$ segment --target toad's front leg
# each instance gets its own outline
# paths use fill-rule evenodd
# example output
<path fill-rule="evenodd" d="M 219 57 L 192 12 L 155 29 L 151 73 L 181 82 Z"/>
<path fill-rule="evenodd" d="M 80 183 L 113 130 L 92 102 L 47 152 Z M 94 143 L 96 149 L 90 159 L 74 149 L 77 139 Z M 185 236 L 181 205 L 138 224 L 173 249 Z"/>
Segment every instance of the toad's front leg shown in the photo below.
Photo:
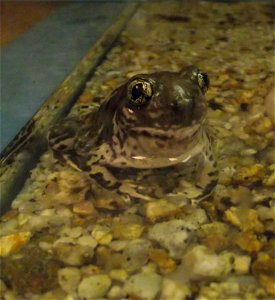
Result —
<path fill-rule="evenodd" d="M 203 152 L 201 156 L 201 159 L 198 164 L 197 169 L 197 176 L 196 189 L 197 187 L 201 191 L 200 195 L 197 196 L 196 199 L 201 200 L 207 197 L 212 193 L 214 188 L 217 184 L 218 180 L 218 173 L 217 164 L 212 153 L 204 152 Z"/>
<path fill-rule="evenodd" d="M 119 202 L 119 206 L 122 207 L 124 206 L 120 204 L 129 204 L 133 199 L 137 199 L 145 201 L 149 201 L 154 200 L 150 196 L 140 193 L 139 189 L 140 189 L 139 183 L 132 180 L 125 179 L 121 180 L 115 177 L 115 174 L 106 166 L 94 163 L 89 174 L 90 178 L 96 181 L 96 182 L 100 187 L 109 191 L 116 194 L 112 194 L 110 201 L 115 202 Z M 120 200 L 115 201 L 114 199 L 118 196 Z M 107 201 L 107 199 L 104 200 Z"/>
<path fill-rule="evenodd" d="M 106 166 L 95 163 L 91 166 L 91 170 L 89 172 L 89 176 L 93 179 L 101 186 L 109 190 L 115 190 L 119 188 L 121 184 L 120 183 L 118 180 L 110 171 Z"/>
<path fill-rule="evenodd" d="M 214 160 L 213 155 L 205 151 L 201 153 L 195 158 L 197 162 L 195 169 L 195 176 L 192 178 L 187 178 L 186 174 L 183 173 L 182 177 L 180 180 L 179 186 L 175 192 L 169 193 L 168 197 L 171 199 L 175 198 L 178 199 L 182 198 L 186 203 L 190 203 L 194 204 L 210 196 L 213 190 L 217 183 L 218 179 L 218 173 L 216 161 Z"/>
<path fill-rule="evenodd" d="M 150 201 L 157 200 L 147 195 L 146 194 L 146 190 L 145 193 L 141 193 L 141 187 L 138 182 L 134 182 L 130 180 L 124 180 L 121 184 L 118 190 L 118 191 L 122 196 L 123 198 L 128 199 L 137 199 L 145 201 Z"/>

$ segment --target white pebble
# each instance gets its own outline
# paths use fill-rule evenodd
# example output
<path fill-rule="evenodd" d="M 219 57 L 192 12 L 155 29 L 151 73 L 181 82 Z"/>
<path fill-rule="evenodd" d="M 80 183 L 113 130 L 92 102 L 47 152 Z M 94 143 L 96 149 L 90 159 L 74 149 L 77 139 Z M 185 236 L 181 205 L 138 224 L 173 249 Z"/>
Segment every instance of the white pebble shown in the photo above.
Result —
<path fill-rule="evenodd" d="M 229 123 L 225 123 L 224 126 L 224 128 L 230 130 L 232 128 L 232 124 Z"/>
<path fill-rule="evenodd" d="M 78 268 L 70 267 L 66 268 L 64 268 L 59 270 L 58 273 L 58 281 L 63 290 L 68 293 L 74 293 L 77 288 L 81 278 L 80 271 Z"/>
<path fill-rule="evenodd" d="M 176 282 L 178 281 L 171 280 L 168 278 L 164 278 L 162 284 L 162 289 L 160 299 L 163 300 L 174 299 L 179 300 L 183 300 L 188 299 L 188 296 L 190 296 L 192 292 L 191 291 L 189 285 L 182 283 Z"/>
<path fill-rule="evenodd" d="M 205 278 L 218 278 L 223 275 L 228 274 L 231 270 L 232 267 L 230 261 L 232 255 L 226 254 L 222 255 L 222 254 L 217 255 L 217 254 L 211 252 L 208 248 L 204 246 L 199 245 L 196 246 L 185 254 L 182 260 L 182 265 L 178 269 L 183 271 L 190 276 L 190 278 L 196 279 Z"/>
<path fill-rule="evenodd" d="M 107 295 L 109 297 L 107 298 L 114 299 L 120 299 L 125 298 L 126 294 L 124 290 L 119 286 L 115 285 L 114 287 L 113 285 Z"/>
<path fill-rule="evenodd" d="M 63 237 L 59 238 L 59 239 L 55 241 L 53 245 L 55 246 L 59 244 L 60 243 L 75 244 L 76 244 L 76 242 L 73 238 L 69 237 Z"/>
<path fill-rule="evenodd" d="M 256 154 L 258 152 L 254 149 L 250 148 L 249 149 L 245 149 L 241 151 L 241 156 L 248 156 Z"/>
<path fill-rule="evenodd" d="M 179 220 L 173 220 L 165 222 L 155 224 L 154 226 L 149 229 L 148 235 L 150 239 L 157 242 L 169 251 L 169 255 L 174 258 L 181 258 L 182 255 L 187 245 L 189 240 L 192 236 L 194 230 L 199 227 L 199 225 L 203 224 L 208 220 L 203 210 L 200 209 L 195 211 L 191 218 L 187 217 L 183 220 L 177 219 Z"/>
<path fill-rule="evenodd" d="M 124 288 L 126 292 L 134 297 L 138 297 L 143 299 L 146 300 L 154 299 L 158 292 L 159 292 L 162 280 L 161 276 L 157 274 L 153 273 L 140 273 L 130 277 L 126 282 Z"/>
<path fill-rule="evenodd" d="M 68 227 L 66 227 L 61 230 L 60 235 L 69 237 L 74 238 L 75 238 L 79 237 L 82 233 L 83 230 L 82 227 L 78 226 L 79 227 L 72 227 L 74 228 Z"/>
<path fill-rule="evenodd" d="M 96 240 L 91 236 L 86 235 L 84 236 L 80 236 L 82 237 L 78 238 L 77 243 L 84 246 L 88 246 L 94 249 L 97 245 L 98 244 Z"/>
<path fill-rule="evenodd" d="M 44 250 L 45 251 L 49 251 L 51 249 L 53 245 L 50 243 L 41 241 L 40 243 L 39 241 L 39 245 L 40 249 Z"/>
<path fill-rule="evenodd" d="M 95 275 L 84 278 L 79 285 L 78 289 L 78 293 L 80 297 L 80 299 L 91 300 L 100 298 L 105 296 L 107 293 L 111 284 L 111 281 L 108 275 L 102 274 L 98 274 L 100 275 Z"/>

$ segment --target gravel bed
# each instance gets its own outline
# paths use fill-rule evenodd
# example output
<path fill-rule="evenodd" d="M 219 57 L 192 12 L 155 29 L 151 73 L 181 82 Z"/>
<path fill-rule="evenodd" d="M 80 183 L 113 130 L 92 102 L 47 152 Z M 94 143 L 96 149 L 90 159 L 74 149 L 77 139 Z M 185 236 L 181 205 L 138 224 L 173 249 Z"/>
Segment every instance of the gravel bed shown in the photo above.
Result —
<path fill-rule="evenodd" d="M 274 116 L 270 109 L 274 104 L 267 95 L 274 83 L 274 7 L 267 3 L 256 3 L 220 4 L 212 2 L 186 3 L 166 1 L 157 3 L 143 3 L 113 48 L 86 87 L 72 111 L 71 115 L 85 113 L 91 103 L 100 103 L 119 85 L 135 74 L 165 70 L 177 71 L 187 65 L 194 64 L 208 73 L 212 84 L 208 92 L 208 125 L 215 136 L 218 167 L 220 171 L 219 182 L 214 194 L 197 206 L 180 206 L 164 198 L 151 202 L 132 203 L 123 211 L 117 211 L 112 205 L 112 200 L 103 193 L 100 200 L 94 201 L 90 191 L 96 188 L 85 175 L 55 161 L 50 152 L 45 153 L 33 170 L 22 191 L 13 201 L 11 210 L 1 217 L 0 238 L 1 272 L 0 293 L 5 300 L 20 299 L 36 300 L 41 299 L 89 300 L 94 299 L 170 300 L 275 299 L 274 226 L 275 149 Z"/>

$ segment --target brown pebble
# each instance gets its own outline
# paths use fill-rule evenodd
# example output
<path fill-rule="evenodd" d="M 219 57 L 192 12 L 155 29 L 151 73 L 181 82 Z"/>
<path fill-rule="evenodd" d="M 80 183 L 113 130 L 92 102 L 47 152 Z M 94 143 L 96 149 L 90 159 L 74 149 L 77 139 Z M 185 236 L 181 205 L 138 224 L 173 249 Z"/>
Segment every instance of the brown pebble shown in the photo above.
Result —
<path fill-rule="evenodd" d="M 92 202 L 83 202 L 85 201 L 74 204 L 73 208 L 73 212 L 80 215 L 93 215 L 97 214 L 97 212 Z"/>

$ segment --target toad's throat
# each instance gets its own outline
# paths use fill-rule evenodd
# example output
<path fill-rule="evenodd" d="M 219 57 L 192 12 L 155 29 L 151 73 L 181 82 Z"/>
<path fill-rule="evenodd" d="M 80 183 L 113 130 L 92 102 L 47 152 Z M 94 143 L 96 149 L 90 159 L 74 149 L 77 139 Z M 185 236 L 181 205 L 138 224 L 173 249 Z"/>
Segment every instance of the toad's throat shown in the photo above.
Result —
<path fill-rule="evenodd" d="M 156 129 L 152 131 L 152 128 L 145 128 L 139 128 L 135 133 L 132 131 L 129 135 L 129 130 L 127 133 L 120 131 L 115 133 L 118 135 L 113 136 L 112 150 L 115 155 L 115 159 L 106 163 L 118 167 L 127 166 L 137 168 L 157 168 L 170 166 L 182 162 L 188 161 L 189 159 L 203 150 L 203 145 L 202 141 L 203 129 L 199 126 L 192 126 L 187 131 L 187 128 L 175 130 L 164 131 Z"/>
<path fill-rule="evenodd" d="M 113 166 L 120 167 L 129 167 L 146 169 L 168 167 L 182 162 L 186 162 L 203 151 L 203 144 L 198 140 L 192 140 L 192 142 L 184 145 L 182 144 L 167 145 L 167 140 L 161 146 L 156 140 L 148 139 L 144 139 L 139 136 L 137 140 L 132 137 L 126 139 L 122 147 L 114 147 L 113 149 L 116 154 L 114 159 L 106 163 Z"/>
<path fill-rule="evenodd" d="M 179 141 L 188 140 L 195 137 L 200 129 L 201 125 L 194 125 L 190 127 L 178 127 L 160 128 L 152 127 L 154 128 L 148 127 L 134 127 L 129 130 L 134 135 L 138 135 L 150 137 L 158 139 L 169 140 Z"/>

